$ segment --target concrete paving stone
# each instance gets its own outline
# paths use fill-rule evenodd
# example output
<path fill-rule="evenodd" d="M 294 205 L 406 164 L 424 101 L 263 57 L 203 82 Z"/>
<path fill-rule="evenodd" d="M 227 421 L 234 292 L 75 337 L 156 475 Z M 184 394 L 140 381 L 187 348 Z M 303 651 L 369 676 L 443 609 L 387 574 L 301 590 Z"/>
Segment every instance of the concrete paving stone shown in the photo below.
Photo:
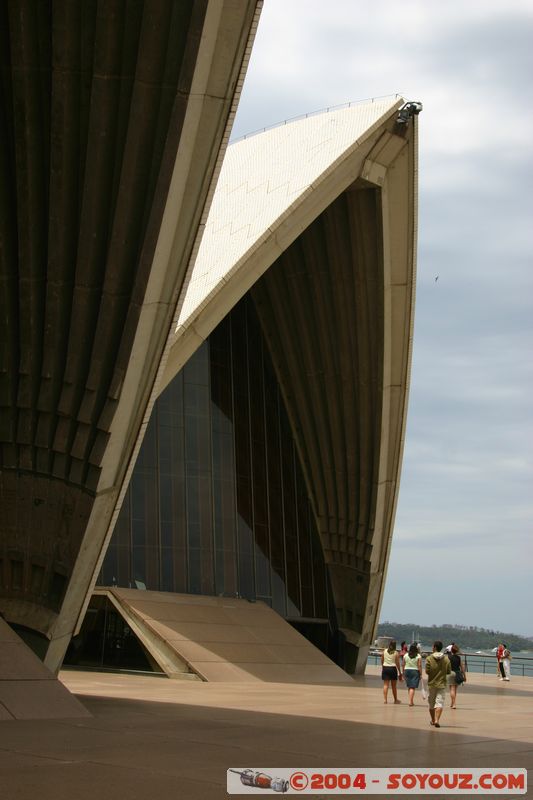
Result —
<path fill-rule="evenodd" d="M 250 684 L 188 684 L 177 687 L 170 681 L 143 676 L 111 675 L 65 671 L 60 677 L 83 701 L 93 716 L 85 719 L 26 722 L 17 720 L 0 722 L 0 768 L 7 764 L 8 770 L 2 769 L 2 800 L 88 799 L 111 800 L 119 792 L 131 798 L 171 797 L 212 800 L 226 798 L 226 768 L 243 764 L 263 770 L 270 767 L 440 767 L 533 767 L 533 728 L 523 724 L 533 700 L 533 680 L 525 678 L 516 687 L 530 699 L 525 704 L 522 696 L 500 695 L 488 675 L 470 678 L 478 692 L 461 692 L 458 711 L 445 710 L 441 730 L 431 729 L 426 706 L 383 705 L 380 679 L 376 672 L 354 679 L 350 685 Z M 40 762 L 48 755 L 50 764 Z"/>
<path fill-rule="evenodd" d="M 333 663 L 319 664 L 301 664 L 248 661 L 205 661 L 199 657 L 191 661 L 195 669 L 209 681 L 214 682 L 225 681 L 256 682 L 262 685 L 266 682 L 305 684 L 314 683 L 318 684 L 331 683 L 351 683 L 351 678 Z M 253 658 L 249 655 L 244 658 Z"/>
<path fill-rule="evenodd" d="M 150 800 L 154 798 L 187 798 L 187 800 L 219 800 L 227 794 L 224 774 L 224 785 L 212 783 L 200 778 L 196 781 L 164 772 L 139 769 L 133 764 L 123 767 L 117 765 L 76 763 L 66 764 L 55 763 L 22 772 L 12 771 L 2 776 L 2 800 L 19 800 L 28 798 L 41 798 L 45 800 L 95 800 L 114 800 L 118 797 L 124 797 L 130 800 Z"/>
<path fill-rule="evenodd" d="M 36 755 L 32 753 L 19 752 L 11 748 L 8 750 L 0 750 L 0 772 L 1 778 L 0 785 L 3 784 L 6 775 L 11 771 L 21 771 L 32 770 L 38 767 L 46 767 L 52 764 L 61 763 L 65 764 L 72 763 L 72 759 L 64 756 L 58 759 L 49 757 L 45 755 Z"/>
<path fill-rule="evenodd" d="M 35 719 L 42 718 L 51 719 L 61 717 L 80 717 L 89 715 L 84 706 L 57 680 L 5 680 L 0 682 L 0 703 L 17 719 Z"/>
<path fill-rule="evenodd" d="M 1 703 L 0 704 L 0 721 L 5 720 L 11 720 L 15 718 L 13 716 L 6 707 Z"/>

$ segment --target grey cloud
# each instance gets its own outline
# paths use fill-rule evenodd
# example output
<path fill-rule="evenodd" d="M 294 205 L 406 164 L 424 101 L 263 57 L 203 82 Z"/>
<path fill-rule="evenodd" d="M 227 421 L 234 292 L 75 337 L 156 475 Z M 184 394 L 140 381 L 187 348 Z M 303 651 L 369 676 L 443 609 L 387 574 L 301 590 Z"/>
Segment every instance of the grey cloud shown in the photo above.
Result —
<path fill-rule="evenodd" d="M 519 109 L 525 94 L 530 92 L 530 77 L 533 71 L 533 49 L 531 45 L 533 33 L 533 20 L 532 16 L 514 12 L 504 17 L 479 19 L 475 22 L 436 27 L 430 40 L 421 43 L 417 50 L 417 57 L 420 62 L 420 69 L 442 74 L 444 68 L 446 73 L 446 80 L 456 79 L 468 83 L 473 90 L 494 99 L 495 124 L 497 124 L 497 115 L 504 113 L 513 114 L 520 113 Z M 503 86 L 505 101 L 503 108 L 496 103 L 500 100 L 498 95 Z"/>

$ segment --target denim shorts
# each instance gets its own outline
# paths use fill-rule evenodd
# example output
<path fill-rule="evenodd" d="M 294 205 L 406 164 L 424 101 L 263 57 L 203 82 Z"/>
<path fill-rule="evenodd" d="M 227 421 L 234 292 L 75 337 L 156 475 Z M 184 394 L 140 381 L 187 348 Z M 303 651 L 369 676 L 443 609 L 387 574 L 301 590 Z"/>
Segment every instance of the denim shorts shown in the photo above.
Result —
<path fill-rule="evenodd" d="M 420 680 L 420 673 L 418 669 L 407 669 L 404 671 L 404 675 L 406 682 L 406 687 L 414 689 L 418 688 Z"/>

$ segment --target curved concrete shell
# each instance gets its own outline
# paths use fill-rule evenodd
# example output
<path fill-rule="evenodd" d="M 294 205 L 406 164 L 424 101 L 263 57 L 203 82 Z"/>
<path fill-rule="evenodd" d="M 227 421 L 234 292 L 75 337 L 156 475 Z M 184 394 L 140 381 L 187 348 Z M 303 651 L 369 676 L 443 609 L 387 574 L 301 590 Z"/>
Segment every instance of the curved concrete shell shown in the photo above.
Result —
<path fill-rule="evenodd" d="M 411 350 L 415 278 L 417 189 L 417 118 L 406 124 L 396 122 L 403 99 L 396 97 L 368 102 L 301 119 L 237 142 L 228 149 L 198 256 L 187 276 L 162 386 L 167 384 L 211 331 L 247 291 L 251 290 L 288 410 L 331 579 L 339 626 L 347 638 L 352 662 L 347 668 L 362 670 L 378 618 L 397 500 L 406 415 Z"/>
<path fill-rule="evenodd" d="M 1 304 L 0 309 L 1 501 L 0 608 L 8 621 L 38 631 L 48 645 L 45 663 L 57 669 L 95 578 L 130 465 L 146 424 L 161 359 L 188 262 L 197 247 L 236 107 L 261 4 L 228 0 L 148 0 L 138 3 L 99 2 L 3 3 L 0 9 L 2 52 L 0 180 Z"/>

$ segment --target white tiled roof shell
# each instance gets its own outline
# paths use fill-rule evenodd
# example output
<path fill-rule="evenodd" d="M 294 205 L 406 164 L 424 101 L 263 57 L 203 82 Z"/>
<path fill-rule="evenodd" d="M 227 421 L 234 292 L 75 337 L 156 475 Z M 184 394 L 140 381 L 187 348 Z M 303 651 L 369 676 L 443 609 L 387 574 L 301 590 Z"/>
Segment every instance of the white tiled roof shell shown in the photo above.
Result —
<path fill-rule="evenodd" d="M 337 163 L 359 146 L 404 100 L 396 95 L 317 114 L 290 122 L 236 142 L 227 150 L 200 247 L 194 264 L 189 270 L 178 308 L 176 338 L 189 326 L 222 286 L 246 263 L 248 256 L 292 210 L 308 192 L 313 191 L 335 168 Z"/>

